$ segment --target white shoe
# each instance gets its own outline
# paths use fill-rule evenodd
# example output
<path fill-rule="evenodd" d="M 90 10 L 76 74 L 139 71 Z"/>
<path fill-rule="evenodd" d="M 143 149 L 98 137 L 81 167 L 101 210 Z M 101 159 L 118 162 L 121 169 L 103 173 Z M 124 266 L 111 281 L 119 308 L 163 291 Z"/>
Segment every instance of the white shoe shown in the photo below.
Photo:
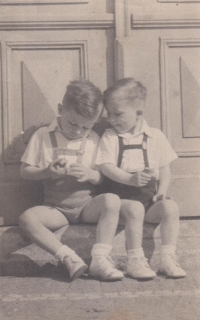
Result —
<path fill-rule="evenodd" d="M 77 278 L 85 272 L 88 268 L 88 267 L 85 263 L 78 255 L 75 254 L 71 256 L 65 256 L 63 260 L 63 263 L 67 268 L 69 272 L 71 281 L 75 280 Z"/>
<path fill-rule="evenodd" d="M 158 272 L 164 274 L 169 277 L 176 278 L 181 278 L 186 277 L 186 273 L 181 267 L 178 261 L 176 256 L 171 254 L 166 254 L 162 256 L 161 259 L 159 267 Z"/>
<path fill-rule="evenodd" d="M 101 280 L 108 281 L 123 280 L 121 279 L 125 276 L 124 275 L 120 270 L 116 269 L 112 260 L 110 256 L 106 255 L 96 255 L 94 256 L 93 256 L 91 264 L 89 268 L 89 274 L 92 276 Z"/>
<path fill-rule="evenodd" d="M 151 279 L 155 277 L 156 277 L 156 273 L 151 269 L 148 263 L 146 258 L 143 256 L 138 256 L 140 257 L 134 256 L 136 257 L 132 257 L 128 258 L 128 262 L 127 266 L 126 273 L 133 278 L 140 279 Z"/>

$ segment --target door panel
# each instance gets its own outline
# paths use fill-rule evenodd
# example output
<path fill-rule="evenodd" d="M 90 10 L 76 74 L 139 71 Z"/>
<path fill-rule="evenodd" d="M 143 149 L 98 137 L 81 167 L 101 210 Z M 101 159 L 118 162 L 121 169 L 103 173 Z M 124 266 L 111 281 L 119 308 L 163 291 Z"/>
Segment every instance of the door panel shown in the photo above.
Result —
<path fill-rule="evenodd" d="M 53 43 L 49 42 L 43 43 L 19 43 L 2 43 L 3 60 L 4 70 L 4 94 L 3 98 L 4 112 L 4 159 L 5 163 L 18 163 L 29 139 L 30 135 L 38 127 L 47 123 L 51 122 L 57 113 L 57 106 L 65 93 L 66 85 L 72 79 L 87 76 L 86 62 L 83 60 L 83 56 L 87 56 L 86 51 L 86 42 L 76 44 L 76 42 L 62 43 L 57 42 Z"/>
<path fill-rule="evenodd" d="M 173 41 L 162 40 L 161 64 L 163 68 L 163 94 L 167 98 L 163 100 L 163 124 L 174 148 L 180 157 L 189 156 L 187 157 L 200 156 L 200 127 L 199 123 L 200 117 L 200 70 L 198 66 L 200 62 L 200 42 L 191 40 L 184 41 L 177 39 Z M 189 166 L 187 171 L 189 172 Z"/>

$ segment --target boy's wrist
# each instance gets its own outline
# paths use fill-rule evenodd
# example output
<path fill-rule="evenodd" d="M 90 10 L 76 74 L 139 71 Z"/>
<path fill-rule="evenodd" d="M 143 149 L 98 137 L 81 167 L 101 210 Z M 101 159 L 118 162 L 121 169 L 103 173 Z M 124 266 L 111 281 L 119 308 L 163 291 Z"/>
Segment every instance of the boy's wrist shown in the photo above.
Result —
<path fill-rule="evenodd" d="M 88 171 L 88 181 L 94 184 L 98 183 L 99 179 L 100 179 L 100 175 L 99 171 L 89 168 Z"/>
<path fill-rule="evenodd" d="M 137 186 L 137 184 L 135 180 L 136 177 L 136 173 L 131 173 L 128 181 L 128 185 L 131 186 L 135 186 L 133 187 Z"/>

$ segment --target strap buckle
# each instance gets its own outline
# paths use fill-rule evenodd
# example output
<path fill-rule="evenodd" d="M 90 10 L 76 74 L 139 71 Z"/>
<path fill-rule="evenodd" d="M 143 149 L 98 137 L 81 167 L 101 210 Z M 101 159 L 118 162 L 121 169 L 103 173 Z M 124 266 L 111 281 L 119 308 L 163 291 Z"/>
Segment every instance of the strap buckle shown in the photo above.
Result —
<path fill-rule="evenodd" d="M 84 153 L 84 150 L 83 149 L 81 150 L 77 150 L 76 153 L 77 157 L 79 154 L 81 157 Z"/>

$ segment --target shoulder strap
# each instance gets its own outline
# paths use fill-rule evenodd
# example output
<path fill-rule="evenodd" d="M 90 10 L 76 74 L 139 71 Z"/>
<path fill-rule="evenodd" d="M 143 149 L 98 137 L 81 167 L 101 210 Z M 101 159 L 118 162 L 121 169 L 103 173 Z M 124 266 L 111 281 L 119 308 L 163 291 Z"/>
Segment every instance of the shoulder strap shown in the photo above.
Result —
<path fill-rule="evenodd" d="M 143 156 L 144 160 L 145 168 L 148 167 L 149 167 L 148 157 L 147 152 L 147 139 L 148 137 L 144 132 L 142 146 Z"/>
<path fill-rule="evenodd" d="M 123 138 L 119 136 L 118 135 L 119 149 L 118 160 L 117 167 L 118 167 L 120 168 L 122 160 L 122 158 L 124 150 Z"/>
<path fill-rule="evenodd" d="M 78 164 L 82 164 L 82 161 L 83 155 L 85 151 L 85 146 L 87 141 L 87 137 L 84 137 L 81 142 L 80 147 L 80 148 L 77 152 L 77 162 Z"/>
<path fill-rule="evenodd" d="M 147 139 L 148 137 L 144 132 L 143 136 L 143 140 L 142 144 L 128 145 L 124 145 L 123 142 L 123 138 L 119 136 L 118 135 L 119 147 L 118 161 L 117 165 L 120 169 L 122 160 L 124 150 L 137 149 L 142 149 L 144 161 L 145 167 L 149 167 L 148 157 L 147 152 Z"/>
<path fill-rule="evenodd" d="M 52 148 L 57 148 L 58 146 L 57 139 L 56 138 L 55 131 L 51 131 L 50 133 L 49 131 L 50 141 L 51 139 Z"/>

